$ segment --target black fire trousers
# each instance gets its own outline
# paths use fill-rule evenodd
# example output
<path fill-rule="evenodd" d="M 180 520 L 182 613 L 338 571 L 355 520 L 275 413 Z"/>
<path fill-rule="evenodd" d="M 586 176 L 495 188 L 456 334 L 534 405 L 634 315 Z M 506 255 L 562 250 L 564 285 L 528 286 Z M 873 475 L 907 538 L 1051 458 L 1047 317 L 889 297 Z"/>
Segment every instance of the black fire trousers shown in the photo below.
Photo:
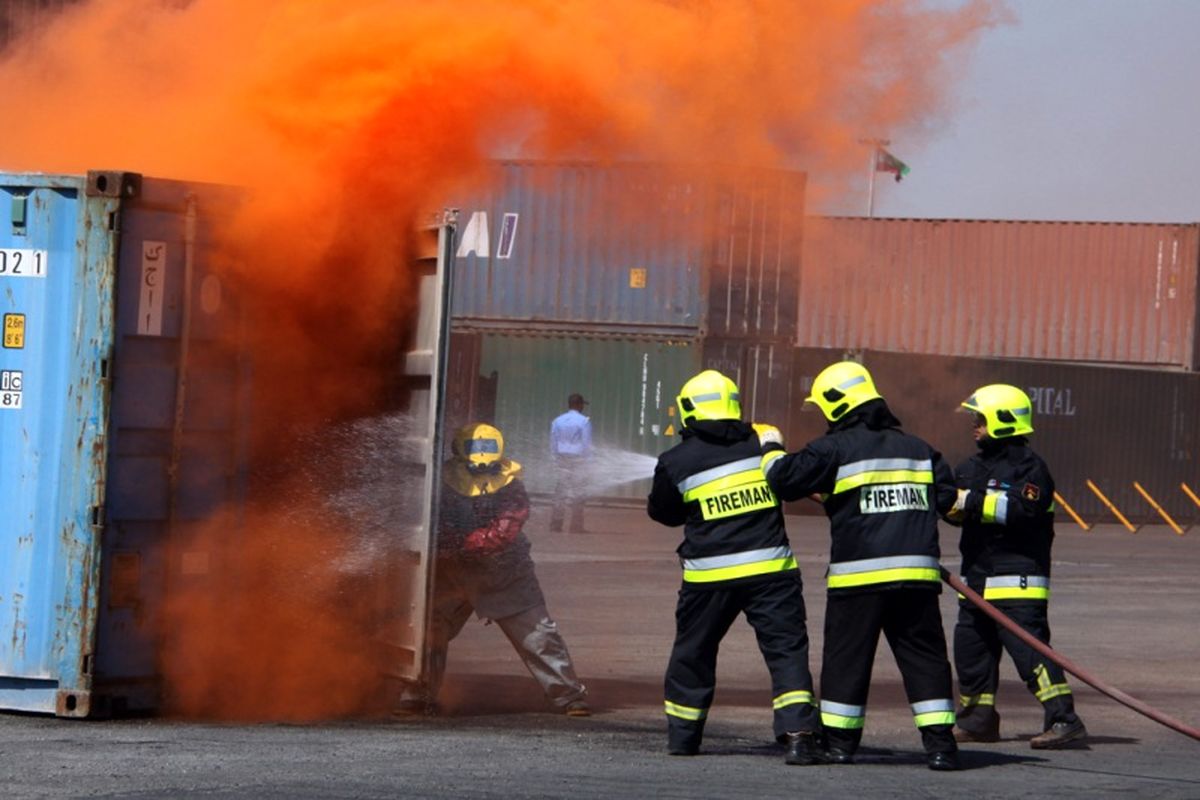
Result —
<path fill-rule="evenodd" d="M 1062 668 L 1042 655 L 966 600 L 960 600 L 959 614 L 954 633 L 954 656 L 963 704 L 958 713 L 958 726 L 968 731 L 981 732 L 996 724 L 994 703 L 999 681 L 999 671 L 1002 649 L 1008 652 L 1022 681 L 1043 705 L 1045 730 L 1057 722 L 1073 722 L 1077 720 L 1070 691 Z M 994 601 L 995 606 L 1027 632 L 1049 646 L 1048 603 L 1044 601 Z"/>
<path fill-rule="evenodd" d="M 794 570 L 776 577 L 753 579 L 721 588 L 696 588 L 686 583 L 680 589 L 676 612 L 676 636 L 664 682 L 670 748 L 693 749 L 699 746 L 715 688 L 719 644 L 739 614 L 743 614 L 756 633 L 757 642 L 771 676 L 775 738 L 782 739 L 785 732 L 818 731 L 819 717 L 813 696 L 813 681 L 809 667 L 808 638 L 800 573 Z"/>
<path fill-rule="evenodd" d="M 825 735 L 830 748 L 852 754 L 857 750 L 862 738 L 872 669 L 880 633 L 886 637 L 902 676 L 904 685 L 926 753 L 956 751 L 953 735 L 953 683 L 936 590 L 900 588 L 847 594 L 829 593 L 824 630 L 824 649 L 821 678 L 821 711 Z"/>

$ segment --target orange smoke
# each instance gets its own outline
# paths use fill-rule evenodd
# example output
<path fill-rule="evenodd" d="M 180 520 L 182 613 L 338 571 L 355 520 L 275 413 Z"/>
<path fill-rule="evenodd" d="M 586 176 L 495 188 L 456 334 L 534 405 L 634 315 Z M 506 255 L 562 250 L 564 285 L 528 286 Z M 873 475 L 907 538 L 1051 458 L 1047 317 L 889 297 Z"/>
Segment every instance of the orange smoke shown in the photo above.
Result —
<path fill-rule="evenodd" d="M 919 132 L 937 113 L 953 59 L 997 16 L 990 0 L 972 0 L 942 11 L 900 0 L 608 0 L 359 0 L 194 0 L 190 2 L 90 0 L 29 29 L 0 56 L 0 92 L 7 110 L 0 169 L 75 173 L 98 167 L 243 186 L 250 199 L 225 234 L 234 253 L 225 275 L 248 306 L 258 419 L 293 431 L 375 410 L 395 364 L 399 324 L 414 303 L 409 272 L 415 219 L 453 194 L 487 180 L 487 159 L 498 157 L 625 159 L 682 163 L 711 174 L 748 165 L 808 170 L 819 185 L 832 186 L 864 162 L 858 138 Z M 312 548 L 341 546 L 321 523 L 280 525 L 267 496 L 234 540 L 220 521 L 197 532 L 194 543 L 236 568 L 237 579 L 217 601 L 182 591 L 171 603 L 172 650 L 167 673 L 183 711 L 218 716 L 308 717 L 351 712 L 369 698 L 372 668 L 360 655 L 366 617 L 345 604 L 343 579 L 321 570 Z M 291 439 L 261 434 L 259 455 L 272 458 L 295 447 Z"/>

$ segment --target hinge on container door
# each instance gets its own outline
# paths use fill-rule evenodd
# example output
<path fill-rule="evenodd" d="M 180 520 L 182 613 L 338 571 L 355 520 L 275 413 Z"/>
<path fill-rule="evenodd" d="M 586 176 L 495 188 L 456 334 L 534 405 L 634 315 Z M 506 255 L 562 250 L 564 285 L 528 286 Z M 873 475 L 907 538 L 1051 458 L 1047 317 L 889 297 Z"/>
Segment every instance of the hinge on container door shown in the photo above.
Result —
<path fill-rule="evenodd" d="M 94 528 L 102 528 L 104 524 L 104 505 L 95 505 L 90 508 L 90 525 Z"/>
<path fill-rule="evenodd" d="M 29 197 L 26 193 L 25 195 L 13 195 L 11 198 L 11 214 L 12 234 L 15 236 L 25 236 L 27 229 L 28 201 Z"/>

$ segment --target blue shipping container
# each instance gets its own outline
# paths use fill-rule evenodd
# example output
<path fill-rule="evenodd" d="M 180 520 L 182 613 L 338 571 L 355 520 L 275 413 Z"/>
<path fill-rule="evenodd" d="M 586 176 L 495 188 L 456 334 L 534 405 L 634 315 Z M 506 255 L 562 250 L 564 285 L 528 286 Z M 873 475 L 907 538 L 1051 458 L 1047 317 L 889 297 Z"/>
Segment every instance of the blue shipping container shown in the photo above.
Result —
<path fill-rule="evenodd" d="M 0 173 L 0 188 L 12 213 L 0 223 L 0 305 L 5 335 L 0 354 L 0 677 L 0 708 L 82 717 L 111 710 L 152 710 L 159 701 L 157 647 L 163 633 L 160 616 L 171 557 L 193 571 L 206 568 L 199 557 L 170 552 L 168 533 L 239 499 L 244 485 L 244 369 L 231 333 L 238 315 L 205 262 L 215 233 L 237 198 L 226 189 L 149 179 L 123 172 L 94 172 L 84 176 Z"/>
<path fill-rule="evenodd" d="M 642 164 L 545 163 L 514 161 L 496 165 L 492 191 L 455 201 L 460 210 L 452 314 L 462 328 L 511 330 L 517 322 L 525 330 L 573 334 L 589 331 L 692 338 L 705 334 L 794 340 L 805 185 L 804 173 L 748 169 L 730 181 L 691 175 L 685 170 Z"/>

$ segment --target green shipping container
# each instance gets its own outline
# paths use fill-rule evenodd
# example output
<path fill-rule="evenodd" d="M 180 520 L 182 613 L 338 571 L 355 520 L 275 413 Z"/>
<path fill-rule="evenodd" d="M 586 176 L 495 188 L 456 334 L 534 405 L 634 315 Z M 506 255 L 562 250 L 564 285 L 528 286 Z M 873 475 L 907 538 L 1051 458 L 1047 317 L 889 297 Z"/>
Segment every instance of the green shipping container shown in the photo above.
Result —
<path fill-rule="evenodd" d="M 649 491 L 654 457 L 679 441 L 674 400 L 682 384 L 700 370 L 701 348 L 693 342 L 656 339 L 548 337 L 482 333 L 479 350 L 479 374 L 495 378 L 494 421 L 506 438 L 506 453 L 525 467 L 526 486 L 532 494 L 552 493 L 555 479 L 549 444 L 551 420 L 567 410 L 567 396 L 578 391 L 589 403 L 585 410 L 592 420 L 595 453 L 590 481 L 593 500 L 642 500 Z"/>

